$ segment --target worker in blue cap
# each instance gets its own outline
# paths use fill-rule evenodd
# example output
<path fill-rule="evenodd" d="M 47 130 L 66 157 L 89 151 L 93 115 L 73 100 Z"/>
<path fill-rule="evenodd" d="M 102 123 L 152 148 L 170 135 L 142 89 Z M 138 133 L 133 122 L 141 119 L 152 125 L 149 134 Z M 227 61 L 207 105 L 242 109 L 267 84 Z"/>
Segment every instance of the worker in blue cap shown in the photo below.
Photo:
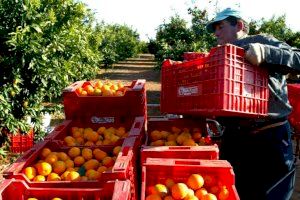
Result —
<path fill-rule="evenodd" d="M 207 30 L 214 33 L 218 44 L 223 45 L 229 43 L 237 46 L 242 47 L 246 50 L 245 57 L 251 64 L 261 67 L 267 68 L 269 75 L 268 85 L 269 89 L 268 112 L 268 117 L 261 119 L 247 119 L 240 117 L 221 117 L 216 119 L 225 126 L 225 130 L 220 148 L 220 158 L 228 160 L 232 165 L 235 173 L 237 190 L 240 196 L 241 200 L 263 200 L 267 199 L 274 200 L 281 200 L 290 199 L 293 191 L 295 176 L 295 166 L 291 136 L 291 129 L 287 117 L 291 113 L 292 108 L 288 100 L 286 74 L 292 72 L 300 72 L 300 51 L 270 36 L 264 35 L 248 35 L 249 29 L 248 23 L 244 19 L 239 11 L 227 7 L 226 9 L 218 13 L 214 19 L 207 24 Z"/>

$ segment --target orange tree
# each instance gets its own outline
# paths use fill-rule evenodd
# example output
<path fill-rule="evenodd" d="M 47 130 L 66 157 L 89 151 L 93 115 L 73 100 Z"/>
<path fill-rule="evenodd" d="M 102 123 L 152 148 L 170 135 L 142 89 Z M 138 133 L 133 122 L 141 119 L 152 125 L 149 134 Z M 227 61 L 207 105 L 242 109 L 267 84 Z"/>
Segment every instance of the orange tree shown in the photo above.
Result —
<path fill-rule="evenodd" d="M 5 129 L 14 133 L 19 130 L 24 133 L 30 128 L 26 121 L 26 116 L 30 116 L 34 122 L 36 131 L 40 131 L 41 120 L 40 119 L 42 114 L 48 110 L 43 106 L 43 102 L 52 100 L 60 96 L 62 89 L 75 80 L 87 79 L 95 76 L 101 57 L 97 50 L 98 47 L 97 40 L 93 33 L 92 24 L 94 20 L 92 15 L 85 5 L 73 0 L 18 0 L 14 1 L 8 0 L 2 0 L 0 6 L 0 66 L 1 70 L 0 83 L 0 128 L 2 135 Z"/>

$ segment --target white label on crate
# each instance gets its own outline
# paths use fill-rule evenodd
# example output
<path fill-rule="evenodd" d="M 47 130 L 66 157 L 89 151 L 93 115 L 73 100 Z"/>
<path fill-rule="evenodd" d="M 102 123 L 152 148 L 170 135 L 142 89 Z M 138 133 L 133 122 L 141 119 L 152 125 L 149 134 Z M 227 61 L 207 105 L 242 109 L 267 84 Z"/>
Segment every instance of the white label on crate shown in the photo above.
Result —
<path fill-rule="evenodd" d="M 200 92 L 199 91 L 197 86 L 185 87 L 182 86 L 178 88 L 178 96 L 191 96 L 196 95 Z"/>
<path fill-rule="evenodd" d="M 91 117 L 91 122 L 97 124 L 110 123 L 114 123 L 115 119 L 114 121 L 114 117 L 98 117 L 95 116 Z"/>

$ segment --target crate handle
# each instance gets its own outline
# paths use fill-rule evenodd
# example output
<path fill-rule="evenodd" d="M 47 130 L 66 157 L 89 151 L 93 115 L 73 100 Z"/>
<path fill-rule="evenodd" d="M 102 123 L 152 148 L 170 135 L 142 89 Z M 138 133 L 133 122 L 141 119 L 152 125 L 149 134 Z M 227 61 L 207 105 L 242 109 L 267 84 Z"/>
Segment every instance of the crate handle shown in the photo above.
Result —
<path fill-rule="evenodd" d="M 146 80 L 144 79 L 138 79 L 135 83 L 132 89 L 134 91 L 139 91 L 143 89 L 145 85 Z"/>
<path fill-rule="evenodd" d="M 175 164 L 184 165 L 200 165 L 200 161 L 195 161 L 181 160 L 175 160 Z"/>
<path fill-rule="evenodd" d="M 68 86 L 62 90 L 64 91 L 62 92 L 74 92 L 78 86 L 84 85 L 83 84 L 84 81 L 78 81 L 74 83 L 69 86 Z"/>
<path fill-rule="evenodd" d="M 191 148 L 191 146 L 169 146 L 168 148 L 171 150 L 190 150 Z"/>
<path fill-rule="evenodd" d="M 145 119 L 143 118 L 145 117 L 136 117 L 134 123 L 131 128 L 130 131 L 130 135 L 139 135 L 141 132 L 141 130 L 144 124 Z"/>

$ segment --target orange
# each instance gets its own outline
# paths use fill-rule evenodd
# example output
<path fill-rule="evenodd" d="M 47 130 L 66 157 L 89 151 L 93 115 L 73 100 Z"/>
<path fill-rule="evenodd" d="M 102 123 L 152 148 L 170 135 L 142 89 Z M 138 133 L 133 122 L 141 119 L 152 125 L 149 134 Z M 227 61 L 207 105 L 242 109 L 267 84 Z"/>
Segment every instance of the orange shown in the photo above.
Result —
<path fill-rule="evenodd" d="M 187 139 L 185 140 L 184 140 L 182 145 L 185 146 L 197 146 L 196 142 L 192 139 Z"/>
<path fill-rule="evenodd" d="M 203 135 L 199 132 L 194 132 L 192 135 L 193 140 L 196 142 L 200 142 L 200 140 L 202 136 Z"/>
<path fill-rule="evenodd" d="M 82 137 L 78 137 L 75 139 L 75 143 L 77 143 L 78 145 L 82 145 L 86 142 L 84 142 L 84 138 Z"/>
<path fill-rule="evenodd" d="M 87 93 L 89 95 L 93 95 L 94 93 L 94 89 L 92 85 L 88 85 L 83 88 Z"/>
<path fill-rule="evenodd" d="M 71 136 L 67 136 L 64 138 L 64 142 L 67 144 L 70 144 L 75 142 L 75 139 Z"/>
<path fill-rule="evenodd" d="M 166 131 L 161 131 L 161 135 L 163 139 L 166 139 L 170 133 Z"/>
<path fill-rule="evenodd" d="M 29 198 L 26 200 L 39 200 L 36 198 Z"/>
<path fill-rule="evenodd" d="M 97 150 L 96 148 L 93 152 L 94 157 L 99 161 L 103 161 L 101 160 L 107 156 L 107 153 L 97 148 Z"/>
<path fill-rule="evenodd" d="M 81 153 L 83 157 L 85 160 L 89 160 L 92 159 L 93 155 L 93 154 L 92 150 L 88 148 L 84 148 L 83 150 L 82 148 L 82 153 Z"/>
<path fill-rule="evenodd" d="M 176 141 L 167 141 L 167 143 L 166 141 L 164 145 L 167 146 L 177 146 L 177 145 Z"/>
<path fill-rule="evenodd" d="M 107 167 L 103 166 L 99 166 L 101 167 L 98 167 L 97 171 L 101 174 L 102 173 L 106 171 L 107 169 Z"/>
<path fill-rule="evenodd" d="M 36 175 L 36 169 L 33 167 L 27 167 L 24 169 L 24 173 L 29 180 L 35 179 L 34 178 Z"/>
<path fill-rule="evenodd" d="M 174 126 L 172 126 L 171 129 L 172 132 L 176 134 L 179 134 L 181 131 L 182 130 Z"/>
<path fill-rule="evenodd" d="M 84 167 L 86 170 L 93 169 L 97 169 L 99 165 L 99 162 L 95 159 L 90 159 L 92 160 L 88 160 L 88 161 L 84 163 Z"/>
<path fill-rule="evenodd" d="M 45 159 L 51 152 L 52 151 L 48 148 L 43 148 L 40 155 L 42 159 Z"/>
<path fill-rule="evenodd" d="M 37 169 L 39 175 L 47 176 L 48 175 L 52 172 L 52 167 L 49 163 L 45 162 L 40 162 L 42 163 L 39 163 L 36 165 Z"/>
<path fill-rule="evenodd" d="M 70 158 L 68 156 L 66 153 L 62 152 L 58 152 L 57 155 L 58 159 L 62 161 L 65 161 Z"/>
<path fill-rule="evenodd" d="M 86 138 L 88 141 L 95 142 L 99 140 L 99 136 L 97 132 L 93 131 L 91 132 L 90 132 L 86 134 Z"/>
<path fill-rule="evenodd" d="M 162 137 L 161 133 L 159 132 L 161 131 L 155 130 L 151 132 L 150 135 L 151 141 L 153 141 L 160 140 Z"/>
<path fill-rule="evenodd" d="M 85 159 L 81 156 L 78 156 L 74 158 L 74 162 L 75 166 L 80 166 L 84 164 L 85 163 Z"/>
<path fill-rule="evenodd" d="M 53 171 L 58 174 L 62 174 L 66 169 L 66 165 L 64 161 L 57 161 L 52 165 L 53 167 Z"/>
<path fill-rule="evenodd" d="M 56 173 L 50 173 L 47 177 L 47 181 L 60 181 L 61 179 L 61 177 Z"/>
<path fill-rule="evenodd" d="M 167 141 L 176 141 L 177 136 L 174 134 L 169 134 L 167 138 Z"/>
<path fill-rule="evenodd" d="M 126 133 L 125 127 L 121 127 L 123 126 L 119 127 L 116 131 L 116 135 L 121 137 L 122 136 Z"/>
<path fill-rule="evenodd" d="M 194 190 L 196 190 L 200 188 L 204 185 L 204 180 L 202 176 L 198 174 L 193 174 L 189 176 L 187 182 L 188 187 L 189 187 Z"/>
<path fill-rule="evenodd" d="M 167 188 L 171 189 L 171 188 L 175 183 L 173 179 L 169 178 L 168 177 L 165 181 L 165 186 L 166 184 Z"/>
<path fill-rule="evenodd" d="M 45 159 L 45 162 L 47 162 L 51 164 L 56 163 L 54 162 L 58 161 L 58 158 L 56 153 L 55 152 L 51 152 Z"/>
<path fill-rule="evenodd" d="M 66 180 L 67 175 L 71 172 L 67 170 L 68 171 L 66 171 L 60 176 L 61 178 L 61 180 Z"/>
<path fill-rule="evenodd" d="M 61 198 L 55 197 L 55 198 L 50 199 L 52 200 L 63 200 Z"/>
<path fill-rule="evenodd" d="M 108 156 L 102 159 L 102 164 L 107 167 L 112 167 L 114 164 L 114 160 L 110 157 Z"/>
<path fill-rule="evenodd" d="M 194 192 L 195 191 L 189 188 L 188 191 L 188 193 L 184 199 L 186 200 L 187 199 L 193 199 L 191 198 L 195 196 Z"/>
<path fill-rule="evenodd" d="M 88 95 L 87 91 L 83 90 L 81 93 L 82 96 L 87 96 Z"/>
<path fill-rule="evenodd" d="M 160 197 L 163 197 L 167 195 L 168 193 L 168 189 L 165 185 L 161 184 L 156 184 L 154 187 L 154 194 L 159 194 Z"/>
<path fill-rule="evenodd" d="M 100 140 L 99 140 L 94 144 L 97 146 L 103 145 L 101 144 L 104 143 Z"/>
<path fill-rule="evenodd" d="M 183 199 L 185 200 L 198 200 L 198 198 L 196 196 L 192 195 L 190 196 L 188 196 Z"/>
<path fill-rule="evenodd" d="M 174 184 L 171 189 L 172 194 L 173 198 L 178 199 L 182 199 L 186 197 L 188 193 L 188 188 L 186 184 L 182 183 L 176 183 L 178 184 Z"/>
<path fill-rule="evenodd" d="M 198 196 L 198 199 L 203 199 L 206 194 L 208 193 L 206 189 L 205 188 L 201 188 L 197 190 L 196 190 L 195 194 L 197 198 Z"/>
<path fill-rule="evenodd" d="M 69 159 L 65 161 L 66 168 L 73 168 L 74 166 L 74 162 L 71 160 Z"/>
<path fill-rule="evenodd" d="M 34 177 L 33 181 L 38 182 L 42 182 L 46 180 L 45 176 L 40 175 L 36 175 L 38 176 Z"/>
<path fill-rule="evenodd" d="M 67 177 L 66 175 L 66 180 L 69 181 L 79 181 L 80 179 L 80 174 L 78 172 L 74 171 L 70 171 L 70 173 L 68 173 Z"/>
<path fill-rule="evenodd" d="M 76 147 L 71 147 L 73 148 L 69 149 L 68 154 L 71 158 L 74 158 L 80 155 L 81 153 L 80 148 Z"/>
<path fill-rule="evenodd" d="M 77 129 L 78 130 L 73 131 L 75 132 L 72 131 L 72 135 L 75 139 L 79 137 L 83 137 L 83 135 L 81 131 Z"/>
<path fill-rule="evenodd" d="M 165 197 L 164 198 L 163 200 L 174 200 L 172 196 L 169 195 Z"/>
<path fill-rule="evenodd" d="M 157 194 L 151 194 L 147 196 L 146 199 L 147 200 L 162 200 L 162 198 Z"/>
<path fill-rule="evenodd" d="M 88 176 L 88 180 L 96 180 L 100 177 L 100 173 L 97 171 L 93 169 L 88 170 L 86 173 L 87 178 Z"/>
<path fill-rule="evenodd" d="M 218 195 L 218 199 L 220 200 L 224 200 L 228 199 L 229 195 L 229 192 L 227 188 L 225 187 L 227 186 L 223 186 L 223 188 L 222 186 Z"/>
<path fill-rule="evenodd" d="M 84 146 L 90 147 L 95 145 L 94 144 L 92 141 L 88 141 L 84 143 Z"/>
<path fill-rule="evenodd" d="M 99 127 L 97 131 L 98 134 L 102 134 L 106 129 L 106 127 Z"/>
<path fill-rule="evenodd" d="M 123 148 L 121 146 L 118 146 L 114 147 L 113 151 L 113 155 L 117 156 L 121 150 Z"/>
<path fill-rule="evenodd" d="M 217 200 L 217 198 L 214 194 L 210 193 L 209 193 L 205 195 L 203 199 L 204 200 Z"/>
<path fill-rule="evenodd" d="M 84 139 L 87 139 L 87 135 L 93 132 L 93 129 L 91 128 L 85 128 L 83 131 L 83 135 Z"/>

